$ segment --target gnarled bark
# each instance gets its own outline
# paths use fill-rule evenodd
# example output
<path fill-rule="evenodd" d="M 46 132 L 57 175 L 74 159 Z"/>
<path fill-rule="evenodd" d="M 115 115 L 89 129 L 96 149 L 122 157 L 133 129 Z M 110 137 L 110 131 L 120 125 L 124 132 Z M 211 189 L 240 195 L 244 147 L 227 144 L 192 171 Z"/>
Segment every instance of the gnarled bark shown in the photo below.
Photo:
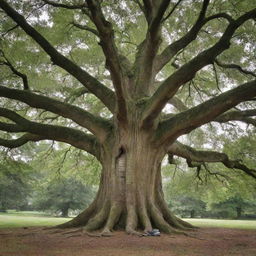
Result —
<path fill-rule="evenodd" d="M 102 171 L 102 175 L 99 190 L 96 198 L 92 204 L 83 212 L 71 221 L 59 226 L 65 228 L 82 226 L 86 232 L 100 229 L 105 234 L 117 229 L 125 229 L 128 234 L 138 234 L 138 230 L 143 231 L 149 231 L 153 228 L 157 228 L 166 233 L 183 233 L 179 230 L 186 230 L 193 226 L 179 219 L 170 212 L 164 200 L 161 182 L 161 162 L 165 154 L 164 149 L 155 148 L 151 141 L 149 132 L 145 132 L 140 131 L 134 127 L 134 129 L 128 129 L 128 132 L 124 131 L 116 136 L 114 144 L 103 147 L 101 155 Z"/>

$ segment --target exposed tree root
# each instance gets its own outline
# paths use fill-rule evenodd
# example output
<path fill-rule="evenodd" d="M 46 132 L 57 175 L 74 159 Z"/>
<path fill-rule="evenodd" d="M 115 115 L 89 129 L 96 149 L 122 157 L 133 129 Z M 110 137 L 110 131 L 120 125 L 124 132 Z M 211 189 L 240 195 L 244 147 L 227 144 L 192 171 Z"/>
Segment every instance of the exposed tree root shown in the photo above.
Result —
<path fill-rule="evenodd" d="M 84 230 L 83 229 L 83 233 L 90 237 L 102 237 L 102 235 L 100 233 L 96 233 L 88 232 Z"/>
<path fill-rule="evenodd" d="M 7 236 L 13 233 L 0 233 L 0 236 Z"/>
<path fill-rule="evenodd" d="M 80 228 L 72 231 L 62 232 L 61 234 L 65 236 L 66 238 L 79 237 L 85 235 L 92 237 L 109 237 L 113 236 L 113 233 L 109 231 L 106 230 L 99 233 L 94 232 L 90 232 L 83 230 L 85 229 Z"/>
<path fill-rule="evenodd" d="M 153 204 L 152 203 L 150 207 L 151 213 L 151 214 L 153 221 L 158 228 L 165 233 L 170 234 L 181 234 L 186 235 L 186 233 L 177 229 L 174 228 L 170 225 L 168 223 L 164 218 L 162 214 L 157 207 Z"/>
<path fill-rule="evenodd" d="M 133 234 L 135 232 L 138 222 L 138 218 L 134 205 L 128 205 L 127 210 L 127 217 L 125 229 L 127 234 Z"/>
<path fill-rule="evenodd" d="M 135 230 L 130 230 L 132 229 L 128 230 L 125 232 L 129 235 L 139 236 L 139 237 L 143 236 L 143 233 L 139 232 Z"/>
<path fill-rule="evenodd" d="M 102 208 L 95 216 L 90 219 L 89 220 L 87 224 L 85 225 L 84 230 L 85 231 L 89 232 L 95 230 L 100 229 L 106 220 L 107 219 L 110 206 L 109 207 L 110 203 L 108 202 L 109 201 L 105 202 Z"/>
<path fill-rule="evenodd" d="M 186 236 L 194 239 L 201 240 L 207 240 L 203 238 L 202 238 L 189 234 L 185 234 Z"/>
<path fill-rule="evenodd" d="M 169 234 L 180 234 L 195 238 L 197 237 L 188 235 L 184 230 L 194 230 L 194 227 L 188 223 L 174 216 L 165 204 L 165 202 L 161 200 L 157 200 L 157 204 L 153 202 L 149 204 L 147 208 L 145 204 L 139 207 L 138 208 L 138 214 L 133 205 L 130 205 L 126 211 L 122 203 L 115 202 L 110 205 L 109 201 L 105 202 L 103 206 L 93 217 L 86 221 L 87 224 L 83 227 L 70 229 L 71 230 L 65 231 L 62 229 L 53 230 L 50 234 L 60 233 L 69 237 L 80 236 L 85 234 L 92 237 L 106 237 L 113 236 L 112 232 L 114 228 L 116 229 L 119 224 L 121 218 L 120 216 L 126 217 L 126 224 L 125 229 L 126 233 L 131 235 L 142 236 L 146 234 L 138 231 L 137 232 L 138 228 L 144 230 L 144 232 L 152 231 L 153 227 L 158 228 L 161 232 Z M 93 232 L 101 229 L 102 231 L 98 233 Z"/>
<path fill-rule="evenodd" d="M 108 215 L 107 221 L 105 225 L 104 229 L 102 233 L 105 234 L 111 233 L 111 232 L 118 221 L 122 212 L 122 208 L 123 208 L 121 204 L 117 202 L 114 202 L 111 207 L 110 210 L 109 217 Z"/>
<path fill-rule="evenodd" d="M 77 235 L 71 235 L 65 237 L 67 238 L 80 237 L 83 235 L 81 234 L 75 234 Z"/>
<path fill-rule="evenodd" d="M 59 227 L 58 226 L 54 226 L 52 227 L 43 227 L 42 230 L 50 230 L 59 229 Z M 66 224 L 65 222 L 64 224 Z M 61 225 L 62 225 L 62 224 L 61 223 Z"/>
<path fill-rule="evenodd" d="M 113 233 L 111 231 L 104 229 L 105 230 L 101 232 L 101 236 L 104 237 L 112 237 L 113 235 Z"/>
<path fill-rule="evenodd" d="M 54 228 L 52 233 L 61 233 L 70 237 L 86 235 L 93 237 L 106 237 L 113 236 L 112 230 L 125 228 L 126 233 L 131 235 L 142 236 L 156 228 L 161 232 L 169 234 L 177 234 L 188 235 L 185 231 L 195 230 L 194 226 L 176 217 L 169 209 L 164 199 L 161 186 L 161 174 L 157 178 L 150 181 L 156 183 L 155 187 L 152 192 L 150 187 L 146 190 L 130 186 L 126 193 L 121 196 L 118 194 L 111 194 L 111 190 L 108 188 L 105 189 L 101 188 L 92 204 L 87 209 L 72 220 L 66 223 L 57 226 L 57 228 L 74 228 L 63 232 L 59 229 L 55 231 Z M 143 184 L 143 188 L 147 186 L 147 184 Z M 124 196 L 126 200 L 122 200 Z M 143 230 L 140 232 L 137 230 Z"/>
<path fill-rule="evenodd" d="M 152 230 L 152 226 L 151 221 L 149 217 L 146 205 L 146 201 L 144 197 L 140 196 L 139 197 L 139 201 L 140 207 L 139 205 L 138 215 L 141 223 L 144 229 L 144 232 L 150 231 Z"/>
<path fill-rule="evenodd" d="M 82 232 L 84 230 L 81 228 L 76 228 L 78 229 L 74 229 L 69 231 L 62 232 L 62 234 L 66 235 L 67 234 L 71 234 L 79 232 Z"/>
<path fill-rule="evenodd" d="M 188 230 L 195 229 L 195 227 L 189 223 L 186 222 L 181 219 L 177 218 L 169 209 L 166 203 L 163 198 L 159 196 L 159 198 L 158 203 L 164 218 L 171 226 L 181 230 Z"/>
<path fill-rule="evenodd" d="M 97 196 L 96 198 L 92 204 L 85 210 L 76 217 L 69 221 L 65 223 L 55 226 L 55 228 L 72 228 L 81 226 L 86 225 L 87 222 L 96 210 L 96 206 Z"/>
<path fill-rule="evenodd" d="M 51 234 L 55 234 L 60 233 L 64 233 L 65 231 L 61 229 L 55 229 L 52 231 L 46 233 Z"/>
<path fill-rule="evenodd" d="M 193 231 L 194 230 L 199 229 L 199 227 L 197 227 L 187 222 L 182 220 L 183 219 L 180 219 L 175 216 L 174 216 L 178 222 L 182 224 L 184 227 L 188 228 L 189 231 Z"/>
<path fill-rule="evenodd" d="M 29 232 L 31 233 L 19 234 L 15 236 L 21 237 L 30 236 L 38 234 L 35 232 L 31 232 L 33 233 Z"/>

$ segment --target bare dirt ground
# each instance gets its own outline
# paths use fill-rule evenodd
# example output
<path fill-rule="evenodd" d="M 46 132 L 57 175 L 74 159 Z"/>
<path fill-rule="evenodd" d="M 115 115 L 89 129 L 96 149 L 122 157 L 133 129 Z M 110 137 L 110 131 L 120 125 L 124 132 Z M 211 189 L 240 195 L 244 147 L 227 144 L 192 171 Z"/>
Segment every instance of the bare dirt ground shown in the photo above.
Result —
<path fill-rule="evenodd" d="M 0 230 L 0 256 L 94 256 L 178 256 L 182 255 L 191 256 L 225 256 L 229 255 L 235 256 L 239 255 L 256 256 L 256 230 L 245 230 L 217 228 L 201 228 L 196 231 L 190 232 L 189 236 L 179 235 L 162 235 L 159 237 L 141 237 L 128 235 L 123 232 L 115 232 L 113 237 L 90 237 L 86 235 L 69 237 L 69 235 L 61 233 L 55 233 L 55 230 L 47 230 L 40 228 L 29 228 L 21 229 L 6 229 Z"/>

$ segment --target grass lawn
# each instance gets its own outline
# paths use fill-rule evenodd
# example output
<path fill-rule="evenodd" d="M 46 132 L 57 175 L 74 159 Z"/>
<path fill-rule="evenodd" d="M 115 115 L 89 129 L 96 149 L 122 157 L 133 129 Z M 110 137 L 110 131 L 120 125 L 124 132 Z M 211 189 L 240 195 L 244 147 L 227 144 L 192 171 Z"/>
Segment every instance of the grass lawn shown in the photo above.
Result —
<path fill-rule="evenodd" d="M 43 213 L 39 212 L 24 212 L 8 211 L 8 213 L 0 213 L 0 228 L 17 228 L 21 227 L 38 226 L 52 226 L 63 223 L 69 220 L 69 218 L 50 217 Z"/>
<path fill-rule="evenodd" d="M 233 220 L 207 219 L 183 219 L 186 221 L 196 226 L 201 227 L 209 227 L 228 228 L 247 229 L 256 229 L 256 220 Z"/>
<path fill-rule="evenodd" d="M 52 217 L 44 213 L 40 212 L 27 212 L 29 211 L 24 212 L 8 211 L 8 213 L 0 213 L 0 228 L 16 228 L 20 227 L 39 226 L 52 226 L 63 223 L 71 219 L 69 218 Z M 256 229 L 256 220 L 231 220 L 209 219 L 183 219 L 194 225 L 200 227 L 212 227 L 227 228 L 250 229 Z"/>
<path fill-rule="evenodd" d="M 199 227 L 208 227 L 199 229 L 190 236 L 178 235 L 170 236 L 162 233 L 160 237 L 149 237 L 127 236 L 125 232 L 117 231 L 113 237 L 106 237 L 102 238 L 86 236 L 81 232 L 72 237 L 66 234 L 52 232 L 41 228 L 25 229 L 20 227 L 51 226 L 65 222 L 71 218 L 65 218 L 51 217 L 39 212 L 19 212 L 11 211 L 7 213 L 0 213 L 0 256 L 6 255 L 19 256 L 41 256 L 45 255 L 58 256 L 100 256 L 104 255 L 119 256 L 156 256 L 182 256 L 187 255 L 204 256 L 209 255 L 224 256 L 237 255 L 256 256 L 256 221 L 236 220 L 198 219 L 187 219 L 185 220 Z"/>

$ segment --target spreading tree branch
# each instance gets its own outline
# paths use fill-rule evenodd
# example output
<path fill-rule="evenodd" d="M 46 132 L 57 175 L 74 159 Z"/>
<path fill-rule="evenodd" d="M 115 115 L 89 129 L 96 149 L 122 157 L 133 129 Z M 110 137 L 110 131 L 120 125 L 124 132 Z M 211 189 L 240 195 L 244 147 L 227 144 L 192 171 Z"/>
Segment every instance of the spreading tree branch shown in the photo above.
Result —
<path fill-rule="evenodd" d="M 153 1 L 151 0 L 143 0 L 143 5 L 144 5 L 142 9 L 143 10 L 144 10 L 145 17 L 148 23 L 149 24 L 152 19 L 154 7 L 153 9 Z"/>
<path fill-rule="evenodd" d="M 150 1 L 144 1 L 144 5 L 146 12 L 146 17 L 148 21 L 148 27 L 145 40 L 139 45 L 134 65 L 135 75 L 135 86 L 136 90 L 135 93 L 138 98 L 148 96 L 149 88 L 153 81 L 153 64 L 159 48 L 161 41 L 161 22 L 164 15 L 170 3 L 170 0 L 163 0 L 158 2 L 148 0 Z"/>
<path fill-rule="evenodd" d="M 187 110 L 188 110 L 188 108 L 185 104 L 178 96 L 175 96 L 171 98 L 168 102 L 168 104 L 170 104 L 174 107 L 180 112 Z M 154 86 L 153 85 L 152 90 L 156 90 L 156 88 L 158 88 L 161 83 L 160 81 L 155 81 Z"/>
<path fill-rule="evenodd" d="M 169 147 L 169 151 L 168 151 L 171 155 L 175 155 L 184 158 L 189 162 L 206 163 L 218 163 L 218 162 L 222 163 L 227 167 L 233 169 L 238 169 L 242 171 L 248 175 L 256 179 L 256 170 L 252 169 L 249 168 L 238 160 L 230 160 L 228 156 L 224 153 L 220 153 L 215 151 L 208 151 L 196 150 L 193 148 L 189 146 L 183 144 L 179 142 L 175 142 Z"/>
<path fill-rule="evenodd" d="M 52 62 L 65 70 L 79 81 L 92 93 L 102 101 L 109 110 L 113 113 L 115 109 L 115 96 L 114 92 L 105 86 L 87 72 L 81 68 L 73 62 L 58 52 L 48 40 L 44 37 L 27 22 L 25 18 L 12 8 L 5 0 L 0 0 L 0 8 L 2 8 L 9 17 L 13 19 L 28 35 L 34 39 L 51 58 Z"/>
<path fill-rule="evenodd" d="M 173 7 L 166 17 L 163 18 L 162 22 L 165 22 L 168 18 L 169 20 L 169 17 L 173 14 L 175 10 L 180 4 L 183 0 L 178 0 L 178 1 Z"/>
<path fill-rule="evenodd" d="M 151 36 L 152 37 L 154 38 L 156 33 L 158 33 L 163 17 L 170 3 L 170 0 L 162 0 L 158 6 L 156 5 L 157 8 L 155 9 L 157 10 L 154 15 L 152 20 L 149 25 L 148 31 L 150 32 Z"/>
<path fill-rule="evenodd" d="M 41 136 L 33 134 L 28 134 L 30 133 L 26 134 L 25 134 L 22 136 L 20 138 L 11 140 L 3 139 L 0 138 L 0 146 L 6 147 L 9 148 L 16 148 L 21 146 L 31 141 L 36 142 L 42 140 L 46 139 L 45 138 Z"/>
<path fill-rule="evenodd" d="M 5 55 L 3 51 L 0 48 L 0 52 L 5 60 L 6 61 L 0 62 L 0 66 L 1 64 L 5 65 L 10 68 L 10 69 L 14 74 L 22 79 L 23 83 L 24 90 L 29 90 L 28 80 L 27 75 L 20 72 L 15 68 Z"/>
<path fill-rule="evenodd" d="M 221 123 L 225 123 L 231 121 L 239 121 L 243 122 L 247 124 L 250 124 L 256 127 L 256 119 L 250 117 L 255 117 L 256 115 L 256 110 L 254 109 L 251 110 L 239 111 L 229 111 L 221 115 L 215 119 L 213 121 Z"/>
<path fill-rule="evenodd" d="M 57 7 L 68 9 L 74 10 L 76 9 L 80 9 L 87 8 L 87 4 L 85 0 L 83 4 L 77 4 L 71 5 L 67 4 L 57 3 L 53 1 L 47 0 L 42 0 L 44 3 L 52 6 Z"/>
<path fill-rule="evenodd" d="M 161 54 L 156 57 L 156 60 L 154 64 L 154 71 L 156 75 L 179 51 L 183 50 L 192 42 L 196 39 L 203 26 L 210 21 L 216 19 L 221 19 L 219 18 L 226 19 L 230 24 L 233 20 L 232 17 L 225 13 L 219 13 L 214 15 L 213 15 L 206 18 L 200 22 L 197 19 L 197 21 L 193 27 L 182 37 L 178 40 L 172 43 L 167 47 L 163 51 Z"/>
<path fill-rule="evenodd" d="M 166 120 L 161 122 L 158 128 L 157 133 L 157 143 L 168 143 L 169 138 L 176 138 L 181 135 L 187 133 L 204 124 L 214 120 L 220 115 L 238 104 L 243 101 L 251 99 L 256 96 L 256 80 L 243 84 L 237 87 L 211 99 L 199 105 L 188 110 L 178 114 Z"/>
<path fill-rule="evenodd" d="M 199 70 L 208 65 L 214 62 L 217 56 L 230 47 L 230 41 L 233 35 L 238 28 L 245 22 L 256 17 L 256 8 L 241 16 L 229 24 L 219 41 L 209 48 L 205 50 L 188 62 L 181 67 L 164 81 L 149 100 L 148 99 L 147 105 L 145 108 L 143 124 L 143 127 L 147 127 L 152 125 L 154 120 L 160 113 L 170 98 L 172 98 L 180 87 L 181 86 L 192 79 Z"/>
<path fill-rule="evenodd" d="M 214 62 L 219 66 L 226 69 L 235 69 L 239 71 L 241 73 L 246 75 L 250 75 L 256 77 L 256 74 L 254 72 L 247 70 L 244 69 L 240 66 L 236 64 L 231 63 L 229 64 L 224 63 L 220 61 L 217 59 L 216 58 Z"/>
<path fill-rule="evenodd" d="M 20 77 L 21 78 L 23 82 L 23 86 L 24 90 L 29 90 L 28 80 L 26 75 L 20 72 L 8 61 L 4 62 L 0 62 L 0 65 L 4 65 L 10 68 L 10 69 L 13 73 L 14 74 Z"/>
<path fill-rule="evenodd" d="M 157 57 L 154 64 L 154 72 L 157 73 L 175 56 L 178 52 L 187 46 L 193 41 L 195 40 L 202 27 L 209 21 L 212 19 L 220 17 L 210 17 L 206 19 L 205 16 L 207 9 L 208 6 L 210 1 L 209 0 L 205 0 L 202 5 L 202 7 L 198 17 L 195 23 L 189 31 L 182 37 L 178 40 L 172 43 L 159 55 Z M 165 21 L 169 15 L 164 19 Z"/>
<path fill-rule="evenodd" d="M 26 132 L 26 130 L 22 127 L 16 124 L 1 122 L 0 123 L 0 130 L 12 133 L 14 132 L 15 133 L 22 132 Z"/>
<path fill-rule="evenodd" d="M 44 124 L 40 124 L 36 122 L 30 121 L 19 115 L 15 112 L 5 108 L 0 108 L 0 116 L 7 118 L 13 122 L 19 127 L 25 131 L 32 134 L 41 136 L 42 138 L 46 139 L 59 141 L 67 143 L 75 147 L 85 150 L 93 155 L 97 155 L 99 152 L 99 144 L 96 138 L 93 136 L 72 128 L 55 125 Z M 8 129 L 4 129 L 5 131 Z"/>
<path fill-rule="evenodd" d="M 111 128 L 111 124 L 106 120 L 102 118 L 95 116 L 84 110 L 80 108 L 67 103 L 62 102 L 51 98 L 33 93 L 29 91 L 25 91 L 21 90 L 7 88 L 0 85 L 0 97 L 3 97 L 20 101 L 25 103 L 32 107 L 43 109 L 49 111 L 53 113 L 72 120 L 83 127 L 87 128 L 90 131 L 100 140 L 98 141 L 103 141 L 109 133 Z"/>
<path fill-rule="evenodd" d="M 82 30 L 88 31 L 92 33 L 98 37 L 99 37 L 99 32 L 97 30 L 90 27 L 86 25 L 82 25 L 75 22 L 72 22 L 71 25 L 73 25 L 73 26 Z"/>
<path fill-rule="evenodd" d="M 145 15 L 146 15 L 144 6 L 143 5 L 140 1 L 141 0 L 131 0 L 133 1 L 138 5 L 140 9 L 144 14 Z"/>
<path fill-rule="evenodd" d="M 188 110 L 188 108 L 178 97 L 174 97 L 172 98 L 167 102 L 170 104 L 174 106 L 178 111 L 182 112 Z"/>
<path fill-rule="evenodd" d="M 65 98 L 65 102 L 71 103 L 71 104 L 76 100 L 74 99 L 78 98 L 83 95 L 89 93 L 89 92 L 85 87 L 81 87 L 74 90 L 75 91 L 70 92 L 70 95 Z"/>
<path fill-rule="evenodd" d="M 97 29 L 99 36 L 100 40 L 100 44 L 106 58 L 106 66 L 110 72 L 112 81 L 115 88 L 117 99 L 117 105 L 118 109 L 117 116 L 119 120 L 127 121 L 127 109 L 125 97 L 125 88 L 127 85 L 125 81 L 126 79 L 126 74 L 125 70 L 122 66 L 122 62 L 119 55 L 114 39 L 114 32 L 112 24 L 106 20 L 101 8 L 100 2 L 93 0 L 87 0 L 88 7 L 90 11 L 90 17 Z"/>
<path fill-rule="evenodd" d="M 6 36 L 6 35 L 19 27 L 20 26 L 16 25 L 14 26 L 13 26 L 3 33 L 1 35 L 2 38 Z"/>

